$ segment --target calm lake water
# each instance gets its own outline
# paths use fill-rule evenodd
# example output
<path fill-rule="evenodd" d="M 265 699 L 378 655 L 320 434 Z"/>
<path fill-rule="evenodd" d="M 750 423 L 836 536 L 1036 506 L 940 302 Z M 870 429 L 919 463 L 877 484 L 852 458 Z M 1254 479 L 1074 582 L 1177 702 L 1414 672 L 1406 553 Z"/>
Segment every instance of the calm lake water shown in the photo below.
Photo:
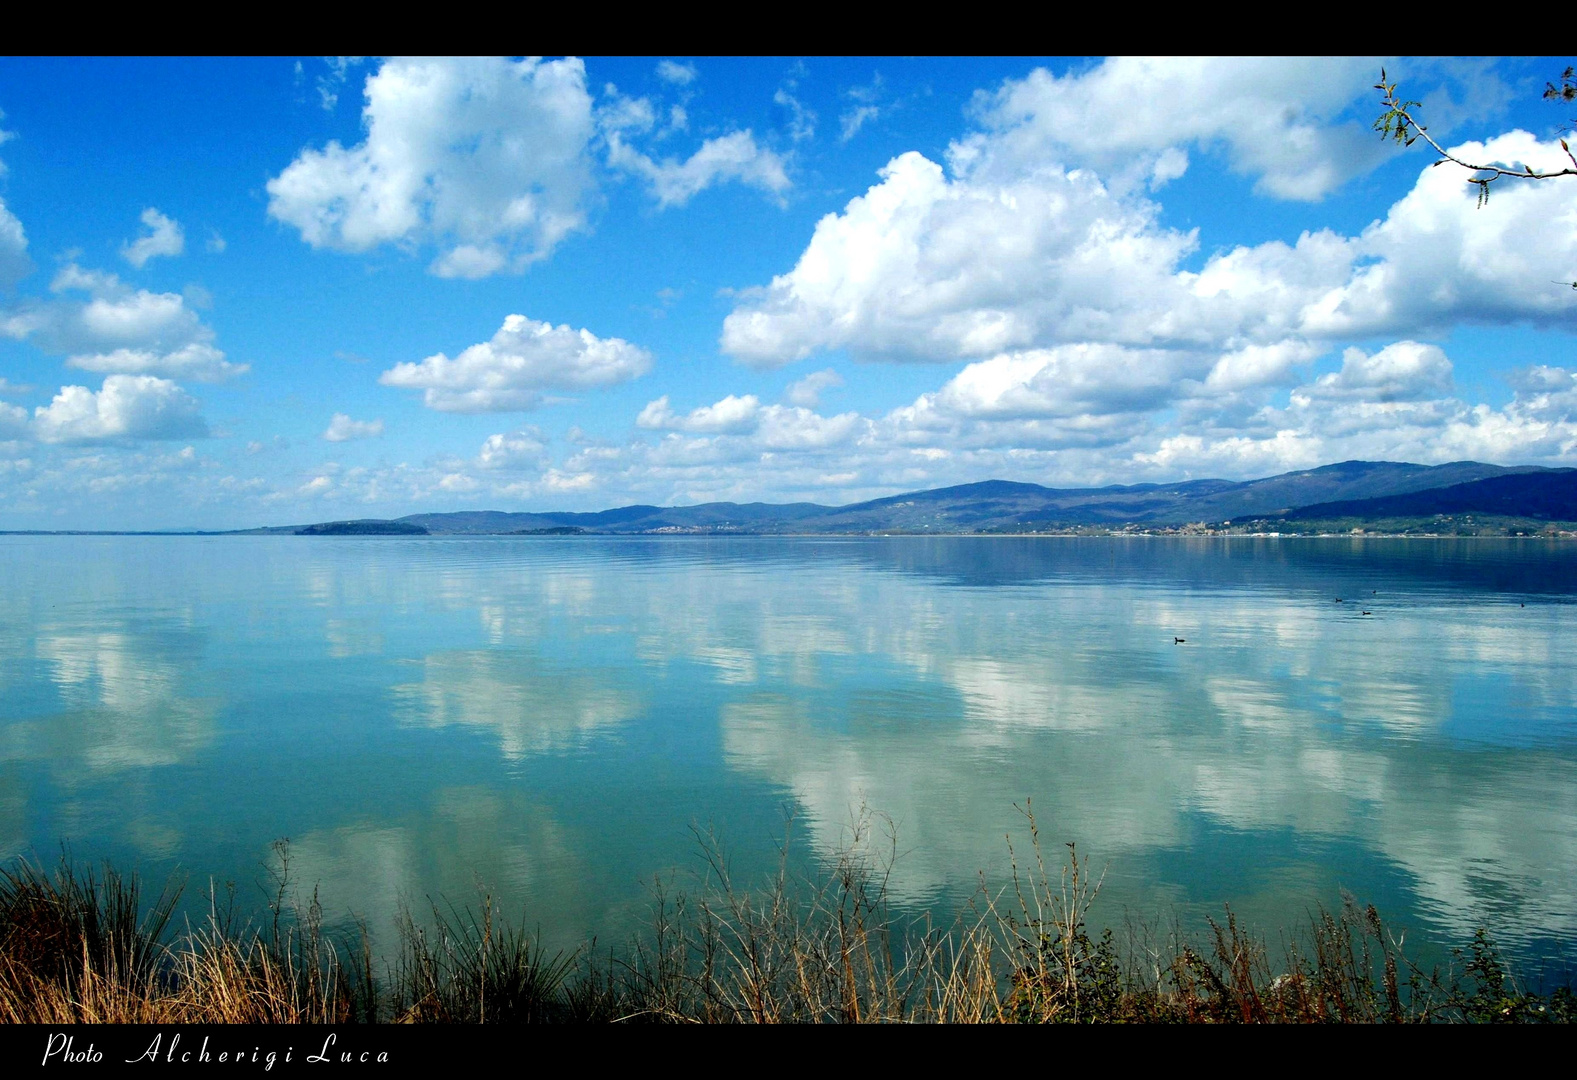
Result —
<path fill-rule="evenodd" d="M 1197 923 L 1222 905 L 1272 931 L 1350 891 L 1425 942 L 1458 944 L 1486 922 L 1527 966 L 1570 965 L 1577 947 L 1577 545 L 1543 541 L 1327 539 L 998 538 L 778 539 L 130 537 L 0 537 L 0 855 L 54 854 L 65 839 L 78 854 L 191 878 L 190 895 L 229 878 L 260 908 L 272 840 L 289 837 L 292 875 L 318 887 L 328 916 L 384 926 L 401 901 L 440 895 L 472 904 L 480 881 L 557 944 L 621 938 L 645 919 L 653 877 L 699 869 L 695 829 L 717 831 L 745 879 L 768 871 L 792 816 L 792 850 L 830 858 L 861 804 L 892 817 L 899 837 L 893 892 L 905 905 L 952 908 L 1007 871 L 1006 833 L 1026 837 L 1016 805 L 1030 797 L 1053 858 L 1070 839 L 1107 875 L 1097 915 Z"/>

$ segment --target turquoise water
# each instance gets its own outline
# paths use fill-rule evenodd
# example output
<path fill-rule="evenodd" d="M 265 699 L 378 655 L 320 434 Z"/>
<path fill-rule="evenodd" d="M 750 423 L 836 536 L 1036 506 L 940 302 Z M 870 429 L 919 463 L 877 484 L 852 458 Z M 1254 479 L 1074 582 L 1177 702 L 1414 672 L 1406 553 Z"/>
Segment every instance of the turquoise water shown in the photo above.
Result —
<path fill-rule="evenodd" d="M 485 884 L 557 944 L 627 935 L 644 919 L 654 876 L 698 869 L 696 830 L 717 832 L 745 878 L 768 870 L 791 817 L 792 850 L 830 859 L 863 804 L 897 824 L 894 894 L 904 905 L 952 907 L 1007 872 L 1006 833 L 1023 840 L 1026 797 L 1052 847 L 1071 839 L 1105 876 L 1099 915 L 1196 923 L 1223 904 L 1266 929 L 1291 924 L 1348 890 L 1427 943 L 1458 944 L 1484 922 L 1529 966 L 1577 960 L 1577 545 L 1544 541 L 1327 539 L 1005 538 L 786 539 L 130 537 L 0 537 L 0 854 L 75 852 L 192 879 L 191 896 L 229 878 L 261 908 L 272 840 L 288 838 L 294 879 L 316 885 L 330 918 L 366 917 L 378 933 L 399 903 L 441 894 L 465 903 Z"/>

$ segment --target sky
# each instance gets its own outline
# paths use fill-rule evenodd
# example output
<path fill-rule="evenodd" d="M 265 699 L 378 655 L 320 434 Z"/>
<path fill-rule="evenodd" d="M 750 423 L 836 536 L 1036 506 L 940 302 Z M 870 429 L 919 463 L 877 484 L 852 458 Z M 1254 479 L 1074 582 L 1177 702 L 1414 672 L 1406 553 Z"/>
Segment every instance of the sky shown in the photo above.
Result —
<path fill-rule="evenodd" d="M 1573 59 L 652 58 L 0 59 L 0 529 L 222 529 L 471 509 L 544 511 L 762 500 L 837 503 L 994 478 L 1073 486 L 1261 476 L 1351 459 L 1577 466 L 1577 176 L 1496 182 L 1482 207 L 1464 169 L 1375 133 L 1382 66 L 1438 142 L 1466 161 L 1553 170 L 1572 166 L 1559 141 L 1577 109 L 1541 97 Z"/>

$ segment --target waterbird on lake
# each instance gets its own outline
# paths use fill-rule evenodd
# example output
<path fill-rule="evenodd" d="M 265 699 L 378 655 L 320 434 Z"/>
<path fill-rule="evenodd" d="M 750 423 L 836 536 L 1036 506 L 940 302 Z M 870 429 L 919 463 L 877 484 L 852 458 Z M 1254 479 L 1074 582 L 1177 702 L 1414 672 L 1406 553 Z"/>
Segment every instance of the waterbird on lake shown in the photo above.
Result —
<path fill-rule="evenodd" d="M 1372 615 L 1372 612 L 1367 610 L 1361 611 L 1361 615 L 1366 616 Z"/>
<path fill-rule="evenodd" d="M 1174 644 L 1182 644 L 1186 642 L 1184 638 L 1174 636 Z"/>

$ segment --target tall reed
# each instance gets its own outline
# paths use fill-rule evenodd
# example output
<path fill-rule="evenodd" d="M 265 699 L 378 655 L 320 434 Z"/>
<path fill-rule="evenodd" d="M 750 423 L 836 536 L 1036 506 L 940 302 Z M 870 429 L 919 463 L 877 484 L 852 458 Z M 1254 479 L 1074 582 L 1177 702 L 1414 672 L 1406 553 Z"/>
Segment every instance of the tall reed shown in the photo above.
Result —
<path fill-rule="evenodd" d="M 690 891 L 657 884 L 649 928 L 624 946 L 548 954 L 524 925 L 501 918 L 485 890 L 476 909 L 433 901 L 423 919 L 403 908 L 393 954 L 377 962 L 364 926 L 347 935 L 328 932 L 317 892 L 302 896 L 291 879 L 289 847 L 278 844 L 266 916 L 258 923 L 239 917 L 235 888 L 210 886 L 203 918 L 174 930 L 178 887 L 146 899 L 137 880 L 110 868 L 79 870 L 67 852 L 52 871 L 23 859 L 0 871 L 0 1020 L 12 1022 L 485 1023 L 576 1022 L 661 1023 L 1061 1023 L 1160 1021 L 1222 1023 L 1571 1022 L 1577 1005 L 1569 986 L 1542 996 L 1517 983 L 1485 930 L 1443 967 L 1423 968 L 1371 905 L 1316 911 L 1304 927 L 1282 932 L 1274 949 L 1227 908 L 1203 935 L 1130 923 L 1120 940 L 1109 928 L 1094 936 L 1089 918 L 1103 884 L 1074 846 L 1049 865 L 1031 806 L 1024 804 L 1027 848 L 1009 842 L 1011 879 L 999 888 L 982 883 L 974 898 L 946 922 L 899 909 L 889 889 L 898 847 L 891 820 L 862 809 L 841 845 L 816 873 L 795 873 L 786 838 L 774 873 L 759 885 L 736 881 L 718 837 L 702 833 L 700 870 Z"/>

